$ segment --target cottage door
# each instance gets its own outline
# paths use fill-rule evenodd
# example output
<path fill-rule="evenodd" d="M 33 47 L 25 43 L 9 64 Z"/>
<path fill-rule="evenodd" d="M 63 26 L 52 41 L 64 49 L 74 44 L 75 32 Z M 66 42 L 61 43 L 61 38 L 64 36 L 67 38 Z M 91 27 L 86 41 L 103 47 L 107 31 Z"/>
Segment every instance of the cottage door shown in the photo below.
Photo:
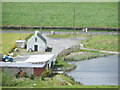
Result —
<path fill-rule="evenodd" d="M 38 51 L 38 45 L 34 45 L 34 51 Z"/>

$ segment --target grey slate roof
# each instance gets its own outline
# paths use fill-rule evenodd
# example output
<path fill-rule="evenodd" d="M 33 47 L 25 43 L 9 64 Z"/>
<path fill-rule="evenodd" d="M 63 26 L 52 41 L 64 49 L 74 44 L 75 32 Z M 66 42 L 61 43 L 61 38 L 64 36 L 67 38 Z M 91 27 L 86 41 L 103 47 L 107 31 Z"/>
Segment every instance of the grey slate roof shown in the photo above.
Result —
<path fill-rule="evenodd" d="M 47 43 L 45 38 L 40 34 L 38 32 L 37 36 L 41 39 L 46 43 Z"/>
<path fill-rule="evenodd" d="M 38 64 L 26 63 L 22 63 L 10 62 L 0 62 L 0 67 L 29 67 L 33 68 L 37 67 L 42 68 L 46 65 L 44 64 Z"/>

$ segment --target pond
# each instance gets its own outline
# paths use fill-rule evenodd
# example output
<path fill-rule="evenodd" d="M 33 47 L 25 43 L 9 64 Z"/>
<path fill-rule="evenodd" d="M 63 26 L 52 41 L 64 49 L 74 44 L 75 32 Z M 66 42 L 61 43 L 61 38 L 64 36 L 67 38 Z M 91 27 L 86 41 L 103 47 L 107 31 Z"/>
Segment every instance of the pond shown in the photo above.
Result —
<path fill-rule="evenodd" d="M 68 75 L 73 77 L 75 80 L 75 81 L 83 83 L 85 85 L 118 85 L 118 62 L 119 64 L 118 59 L 119 57 L 116 55 L 111 55 L 113 56 L 101 57 L 93 59 L 87 60 L 82 61 L 74 62 L 77 66 L 77 68 L 76 69 L 72 71 L 67 73 Z"/>

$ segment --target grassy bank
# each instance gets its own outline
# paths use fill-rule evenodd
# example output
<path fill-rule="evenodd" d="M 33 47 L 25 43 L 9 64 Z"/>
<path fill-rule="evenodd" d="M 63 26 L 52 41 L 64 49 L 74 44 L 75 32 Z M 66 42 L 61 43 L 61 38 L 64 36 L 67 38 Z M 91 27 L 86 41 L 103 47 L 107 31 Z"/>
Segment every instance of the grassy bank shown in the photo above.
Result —
<path fill-rule="evenodd" d="M 56 58 L 58 59 L 55 61 L 57 61 L 54 66 L 54 68 L 60 68 L 64 71 L 66 71 L 64 72 L 70 71 L 76 68 L 76 65 L 74 64 L 69 64 L 63 59 L 65 58 L 60 56 Z"/>
<path fill-rule="evenodd" d="M 73 26 L 73 4 L 75 3 L 57 2 L 51 3 L 53 2 L 3 2 L 2 5 L 2 20 L 3 18 L 2 24 L 5 25 L 23 25 L 40 26 Z M 75 26 L 80 27 L 117 27 L 118 23 L 118 3 L 116 2 L 77 2 L 76 4 L 75 2 L 76 13 L 76 17 Z M 41 17 L 41 12 L 43 9 L 43 24 L 41 24 L 40 20 L 42 16 Z"/>
<path fill-rule="evenodd" d="M 18 33 L 2 33 L 2 52 L 1 50 L 2 54 L 6 54 L 4 53 L 8 54 L 12 49 L 16 47 L 16 40 L 23 39 L 27 38 L 25 39 L 27 40 L 28 39 L 30 34 L 28 33 L 20 33 L 22 34 Z"/>
<path fill-rule="evenodd" d="M 51 88 L 103 88 L 101 89 L 106 88 L 107 89 L 108 88 L 118 88 L 118 86 L 116 85 L 80 85 L 82 86 L 78 85 L 73 85 L 69 86 L 64 86 L 52 87 L 48 87 Z M 117 90 L 118 89 L 116 89 L 116 90 Z"/>
<path fill-rule="evenodd" d="M 88 37 L 88 34 L 73 33 L 72 32 L 70 33 L 63 33 L 59 34 L 49 35 L 47 36 L 54 38 L 83 38 Z"/>
<path fill-rule="evenodd" d="M 113 51 L 118 52 L 118 35 L 103 35 L 99 34 L 101 35 L 95 34 L 97 35 L 93 35 L 92 38 L 86 39 L 88 40 L 81 41 L 81 43 L 84 43 L 86 48 L 95 49 L 100 50 Z"/>
<path fill-rule="evenodd" d="M 84 50 L 78 49 L 80 50 L 77 50 L 73 52 L 69 55 L 66 56 L 64 60 L 67 61 L 75 61 L 88 60 L 94 58 L 106 56 L 111 54 L 98 52 L 96 51 Z"/>

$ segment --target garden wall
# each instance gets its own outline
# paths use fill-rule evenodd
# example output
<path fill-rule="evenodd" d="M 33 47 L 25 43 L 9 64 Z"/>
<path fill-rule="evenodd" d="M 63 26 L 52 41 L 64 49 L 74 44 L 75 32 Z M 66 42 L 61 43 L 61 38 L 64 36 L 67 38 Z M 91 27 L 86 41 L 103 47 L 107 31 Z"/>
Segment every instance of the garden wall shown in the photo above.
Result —
<path fill-rule="evenodd" d="M 57 55 L 59 56 L 63 56 L 63 57 L 67 55 L 76 50 L 80 49 L 80 45 L 75 45 L 73 46 L 72 46 L 64 50 Z"/>

